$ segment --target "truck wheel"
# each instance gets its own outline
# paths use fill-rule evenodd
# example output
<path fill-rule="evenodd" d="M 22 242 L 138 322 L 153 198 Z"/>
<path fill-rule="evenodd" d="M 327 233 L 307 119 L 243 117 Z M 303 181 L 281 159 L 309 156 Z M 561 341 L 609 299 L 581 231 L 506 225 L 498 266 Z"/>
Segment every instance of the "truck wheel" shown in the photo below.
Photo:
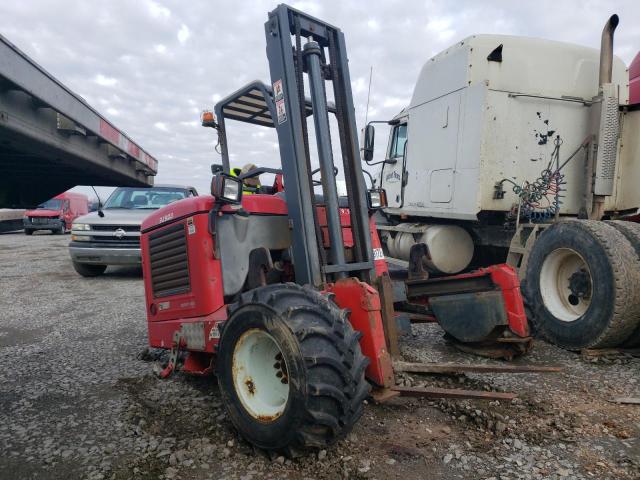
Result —
<path fill-rule="evenodd" d="M 640 224 L 634 222 L 624 221 L 607 221 L 607 223 L 615 228 L 626 237 L 633 247 L 639 260 L 640 260 Z M 640 323 L 635 330 L 623 344 L 626 347 L 640 347 Z"/>
<path fill-rule="evenodd" d="M 611 347 L 618 346 L 627 339 L 637 326 L 640 315 L 640 291 L 637 287 L 640 282 L 640 262 L 630 243 L 618 230 L 603 222 L 587 220 L 570 220 L 556 223 L 543 232 L 533 246 L 526 273 L 526 294 L 534 312 L 532 320 L 537 331 L 549 341 L 567 349 L 574 350 L 591 347 Z"/>
<path fill-rule="evenodd" d="M 368 361 L 361 353 L 359 342 L 361 334 L 353 330 L 347 319 L 347 312 L 340 309 L 324 295 L 316 290 L 292 284 L 279 284 L 257 288 L 244 294 L 224 325 L 219 346 L 216 370 L 223 401 L 233 423 L 242 436 L 259 448 L 284 454 L 292 457 L 302 450 L 326 447 L 347 435 L 363 413 L 363 402 L 371 390 L 364 374 Z"/>
<path fill-rule="evenodd" d="M 75 262 L 72 262 L 73 266 L 77 273 L 84 277 L 93 277 L 98 276 L 104 273 L 107 267 L 106 265 L 83 264 Z"/>
<path fill-rule="evenodd" d="M 33 235 L 34 231 L 35 230 L 29 229 L 25 229 L 24 231 L 25 235 L 29 236 L 32 235 Z"/>

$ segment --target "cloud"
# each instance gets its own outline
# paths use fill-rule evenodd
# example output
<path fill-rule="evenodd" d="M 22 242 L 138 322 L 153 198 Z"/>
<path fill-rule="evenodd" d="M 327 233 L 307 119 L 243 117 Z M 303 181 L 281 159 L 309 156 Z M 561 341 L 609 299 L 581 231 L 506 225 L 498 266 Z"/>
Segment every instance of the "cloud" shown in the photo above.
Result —
<path fill-rule="evenodd" d="M 186 43 L 186 42 L 189 38 L 191 35 L 191 33 L 187 25 L 183 24 L 182 25 L 179 30 L 177 35 L 178 41 L 182 44 Z"/>
<path fill-rule="evenodd" d="M 214 130 L 198 126 L 200 111 L 213 108 L 215 103 L 250 80 L 259 79 L 271 83 L 265 51 L 264 22 L 278 1 L 198 0 L 111 0 L 107 2 L 89 2 L 82 0 L 32 0 L 28 2 L 0 1 L 0 32 L 67 86 L 78 93 L 160 161 L 157 183 L 189 183 L 205 193 L 208 189 L 210 164 L 221 162 L 214 148 L 218 139 Z M 421 66 L 431 57 L 457 41 L 476 33 L 495 33 L 541 37 L 599 48 L 600 36 L 605 20 L 615 10 L 620 16 L 614 51 L 629 63 L 640 47 L 640 31 L 634 20 L 640 17 L 640 1 L 589 2 L 587 8 L 582 0 L 514 2 L 501 0 L 404 2 L 389 0 L 354 1 L 340 0 L 307 0 L 293 3 L 296 7 L 341 28 L 345 33 L 358 127 L 362 127 L 365 118 L 370 68 L 374 66 L 368 119 L 390 119 L 406 106 Z M 234 162 L 278 167 L 280 163 L 277 137 L 273 129 L 250 126 L 231 121 L 227 125 L 230 152 Z M 335 125 L 331 136 L 336 144 L 335 159 L 340 158 Z M 377 134 L 379 145 L 384 145 L 382 128 Z"/>
<path fill-rule="evenodd" d="M 101 74 L 95 75 L 94 82 L 97 84 L 104 87 L 111 87 L 115 86 L 118 82 L 119 81 L 115 78 L 106 76 Z"/>
<path fill-rule="evenodd" d="M 147 0 L 146 4 L 149 12 L 152 17 L 162 19 L 168 19 L 171 15 L 171 11 L 167 7 L 163 6 L 156 2 L 152 0 Z"/>

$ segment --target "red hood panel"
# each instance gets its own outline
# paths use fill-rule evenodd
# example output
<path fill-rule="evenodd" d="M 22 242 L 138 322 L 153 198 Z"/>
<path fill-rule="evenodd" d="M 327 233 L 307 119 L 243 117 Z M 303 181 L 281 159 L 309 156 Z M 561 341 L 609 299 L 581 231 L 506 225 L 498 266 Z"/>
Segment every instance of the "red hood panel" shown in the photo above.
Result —
<path fill-rule="evenodd" d="M 25 216 L 32 217 L 51 217 L 58 216 L 62 213 L 60 211 L 45 209 L 37 209 L 33 210 L 30 210 L 25 213 Z"/>

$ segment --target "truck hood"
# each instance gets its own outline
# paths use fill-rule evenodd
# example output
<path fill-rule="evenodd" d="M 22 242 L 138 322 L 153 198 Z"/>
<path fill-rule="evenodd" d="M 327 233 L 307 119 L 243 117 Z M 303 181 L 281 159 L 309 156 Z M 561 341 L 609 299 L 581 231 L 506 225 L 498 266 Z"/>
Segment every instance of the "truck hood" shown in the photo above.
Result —
<path fill-rule="evenodd" d="M 32 217 L 50 217 L 59 216 L 61 212 L 56 210 L 44 209 L 33 209 L 35 210 L 30 210 L 25 213 L 25 216 Z"/>
<path fill-rule="evenodd" d="M 148 216 L 152 214 L 157 210 L 154 209 L 103 209 L 104 217 L 100 217 L 97 211 L 74 219 L 74 223 L 85 223 L 93 225 L 141 225 L 142 221 Z"/>

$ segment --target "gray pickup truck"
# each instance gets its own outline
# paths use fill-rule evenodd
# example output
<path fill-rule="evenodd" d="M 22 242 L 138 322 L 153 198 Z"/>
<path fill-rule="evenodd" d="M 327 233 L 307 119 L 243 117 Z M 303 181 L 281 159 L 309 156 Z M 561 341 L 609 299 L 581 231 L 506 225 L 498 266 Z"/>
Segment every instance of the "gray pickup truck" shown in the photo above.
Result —
<path fill-rule="evenodd" d="M 175 185 L 158 185 L 153 187 L 119 187 L 109 196 L 102 209 L 77 218 L 72 226 L 69 250 L 74 269 L 81 275 L 87 277 L 98 276 L 105 272 L 108 265 L 137 265 L 141 263 L 140 244 L 140 227 L 143 220 L 153 211 L 175 201 L 198 195 L 195 188 Z"/>

